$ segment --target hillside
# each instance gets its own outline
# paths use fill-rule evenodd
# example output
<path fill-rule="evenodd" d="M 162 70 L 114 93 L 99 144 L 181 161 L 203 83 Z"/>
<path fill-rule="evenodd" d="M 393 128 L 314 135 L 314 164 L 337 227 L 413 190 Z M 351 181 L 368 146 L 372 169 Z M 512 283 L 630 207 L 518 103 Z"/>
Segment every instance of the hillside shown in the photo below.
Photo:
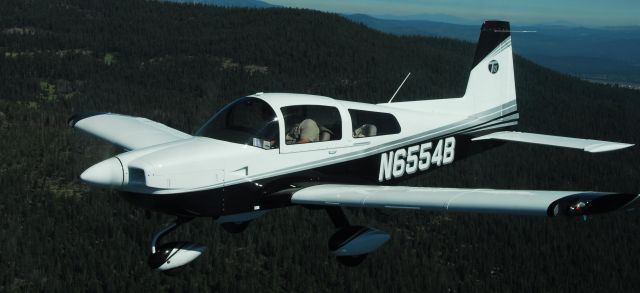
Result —
<path fill-rule="evenodd" d="M 555 292 L 634 291 L 640 284 L 640 213 L 621 213 L 594 217 L 587 220 L 452 214 L 387 210 L 348 210 L 351 221 L 389 231 L 392 239 L 356 269 L 336 265 L 325 244 L 333 229 L 325 213 L 298 208 L 274 211 L 252 223 L 244 234 L 229 235 L 209 219 L 198 219 L 169 237 L 201 242 L 210 249 L 181 275 L 172 278 L 149 271 L 146 262 L 149 236 L 172 218 L 134 208 L 113 192 L 82 185 L 76 177 L 87 167 L 116 153 L 116 148 L 69 128 L 65 122 L 74 112 L 105 111 L 141 116 L 192 133 L 213 113 L 233 99 L 257 92 L 293 92 L 325 95 L 341 99 L 375 102 L 386 101 L 407 72 L 413 73 L 394 101 L 463 95 L 475 44 L 447 39 L 387 35 L 335 15 L 305 10 L 226 8 L 133 0 L 6 0 L 0 2 L 0 223 L 0 291 L 94 292 L 155 291 L 188 292 L 218 291 L 227 292 L 383 292 L 396 291 L 423 292 L 514 291 Z M 609 154 L 592 155 L 574 151 L 526 145 L 510 144 L 419 178 L 405 184 L 459 187 L 511 188 L 640 192 L 640 159 L 636 148 Z M 589 83 L 545 69 L 521 58 L 516 58 L 516 78 L 522 130 L 635 143 L 640 143 L 640 92 Z"/>
<path fill-rule="evenodd" d="M 640 86 L 640 57 L 637 53 L 640 49 L 640 27 L 614 27 L 592 28 L 544 24 L 523 26 L 516 23 L 511 25 L 513 31 L 527 31 L 531 33 L 514 33 L 513 37 L 515 50 L 528 59 L 549 68 L 586 79 L 593 79 Z M 471 41 L 475 41 L 478 36 L 478 23 L 473 25 L 464 25 L 424 20 L 405 20 L 383 19 L 361 14 L 344 15 L 350 19 L 381 31 L 401 35 L 420 35 L 452 38 Z"/>

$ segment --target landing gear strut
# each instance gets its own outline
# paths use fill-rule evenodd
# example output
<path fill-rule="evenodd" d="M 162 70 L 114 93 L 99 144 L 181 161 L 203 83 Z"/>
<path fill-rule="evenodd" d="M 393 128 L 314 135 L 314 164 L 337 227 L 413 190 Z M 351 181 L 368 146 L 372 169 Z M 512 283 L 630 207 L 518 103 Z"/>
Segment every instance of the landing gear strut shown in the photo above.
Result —
<path fill-rule="evenodd" d="M 336 259 L 340 264 L 351 267 L 356 266 L 363 262 L 367 255 L 377 249 L 391 238 L 386 232 L 379 230 L 362 226 L 354 226 L 350 225 L 348 220 L 344 213 L 340 207 L 327 207 L 326 210 L 334 225 L 338 229 L 331 237 L 328 243 L 329 249 L 336 257 Z"/>
<path fill-rule="evenodd" d="M 187 264 L 191 262 L 197 258 L 206 250 L 206 246 L 199 244 L 185 241 L 171 242 L 159 245 L 158 244 L 162 238 L 174 230 L 179 226 L 192 220 L 192 218 L 177 218 L 175 221 L 154 235 L 151 242 L 151 254 L 148 259 L 148 265 L 155 270 L 170 274 L 176 273 Z"/>

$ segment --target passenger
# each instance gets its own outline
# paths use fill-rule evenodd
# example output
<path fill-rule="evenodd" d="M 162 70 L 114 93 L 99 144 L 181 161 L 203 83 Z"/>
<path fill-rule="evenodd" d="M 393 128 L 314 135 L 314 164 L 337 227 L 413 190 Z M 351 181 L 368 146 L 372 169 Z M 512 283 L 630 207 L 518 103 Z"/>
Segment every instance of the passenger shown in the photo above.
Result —
<path fill-rule="evenodd" d="M 320 141 L 319 140 L 320 129 L 318 125 L 314 120 L 310 119 L 306 119 L 298 124 L 296 124 L 290 129 L 286 135 L 286 144 L 300 144 L 314 142 Z"/>
<path fill-rule="evenodd" d="M 354 130 L 353 135 L 354 138 L 359 138 L 376 136 L 377 134 L 377 128 L 375 125 L 371 124 L 364 124 L 358 128 Z"/>

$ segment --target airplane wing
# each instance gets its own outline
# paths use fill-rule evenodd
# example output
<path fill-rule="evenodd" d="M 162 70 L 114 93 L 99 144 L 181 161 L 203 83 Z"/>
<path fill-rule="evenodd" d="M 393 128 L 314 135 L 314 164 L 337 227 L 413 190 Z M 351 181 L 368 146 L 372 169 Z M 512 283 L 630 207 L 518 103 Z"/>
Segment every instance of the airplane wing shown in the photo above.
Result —
<path fill-rule="evenodd" d="M 72 127 L 74 127 L 96 136 L 128 150 L 133 150 L 164 143 L 191 138 L 191 135 L 182 132 L 160 123 L 155 122 L 145 118 L 129 116 L 111 113 L 84 113 L 74 115 L 69 119 L 68 124 Z"/>
<path fill-rule="evenodd" d="M 508 131 L 501 131 L 482 136 L 472 139 L 474 141 L 491 139 L 496 140 L 519 142 L 545 145 L 569 148 L 580 149 L 592 153 L 605 152 L 627 148 L 633 146 L 632 144 L 585 139 L 557 136 L 539 134 L 522 132 Z"/>
<path fill-rule="evenodd" d="M 588 215 L 609 212 L 623 208 L 632 209 L 630 203 L 638 198 L 637 194 L 612 193 L 608 192 L 543 191 L 442 188 L 420 187 L 355 185 L 334 184 L 325 184 L 308 187 L 293 192 L 291 202 L 295 204 L 308 205 L 410 209 L 455 212 L 500 213 L 517 215 L 568 216 Z"/>

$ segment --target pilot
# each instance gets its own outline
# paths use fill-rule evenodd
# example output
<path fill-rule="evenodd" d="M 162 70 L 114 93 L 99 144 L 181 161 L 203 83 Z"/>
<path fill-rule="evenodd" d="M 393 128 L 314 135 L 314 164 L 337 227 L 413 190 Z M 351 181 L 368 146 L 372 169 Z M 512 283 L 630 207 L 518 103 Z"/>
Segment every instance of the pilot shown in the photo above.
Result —
<path fill-rule="evenodd" d="M 312 119 L 304 119 L 303 121 L 295 125 L 290 129 L 286 135 L 286 144 L 299 144 L 306 143 L 315 142 L 319 141 L 320 128 L 316 122 Z"/>

